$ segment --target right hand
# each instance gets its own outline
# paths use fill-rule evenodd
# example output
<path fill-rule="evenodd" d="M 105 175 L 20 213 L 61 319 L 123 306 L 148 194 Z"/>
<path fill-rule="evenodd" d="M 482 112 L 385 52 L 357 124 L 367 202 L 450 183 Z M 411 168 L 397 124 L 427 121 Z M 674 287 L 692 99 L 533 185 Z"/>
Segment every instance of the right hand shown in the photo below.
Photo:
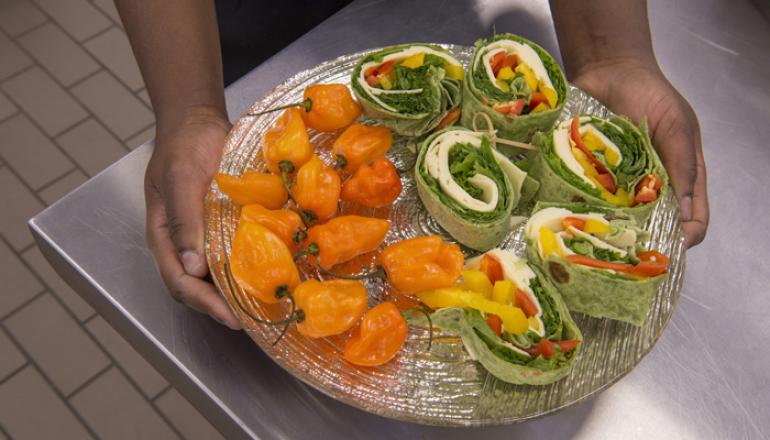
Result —
<path fill-rule="evenodd" d="M 148 244 L 163 280 L 173 298 L 233 329 L 240 329 L 241 325 L 213 284 L 205 280 L 208 270 L 204 252 L 204 198 L 211 181 L 218 168 L 226 135 L 230 127 L 225 115 L 220 111 L 203 108 L 188 110 L 186 115 L 170 126 L 158 125 L 155 148 L 145 173 L 146 231 Z"/>

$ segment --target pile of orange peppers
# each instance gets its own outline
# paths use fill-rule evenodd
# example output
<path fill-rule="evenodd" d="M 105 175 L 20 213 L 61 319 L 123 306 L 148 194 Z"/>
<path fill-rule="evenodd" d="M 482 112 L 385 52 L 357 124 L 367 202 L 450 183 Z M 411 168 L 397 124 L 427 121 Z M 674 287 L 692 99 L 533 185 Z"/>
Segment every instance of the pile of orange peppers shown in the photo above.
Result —
<path fill-rule="evenodd" d="M 352 215 L 337 216 L 340 200 L 371 208 L 383 208 L 391 205 L 400 195 L 402 188 L 400 177 L 393 163 L 385 157 L 393 143 L 391 131 L 387 128 L 353 123 L 362 112 L 345 85 L 330 84 L 307 87 L 302 106 L 287 108 L 264 135 L 262 153 L 269 172 L 246 172 L 241 178 L 218 173 L 216 180 L 218 187 L 242 208 L 232 247 L 228 268 L 238 287 L 250 297 L 268 304 L 290 301 L 293 310 L 289 318 L 272 324 L 295 322 L 298 333 L 314 339 L 350 332 L 342 357 L 354 365 L 373 366 L 384 364 L 394 358 L 405 343 L 409 328 L 401 312 L 393 302 L 384 302 L 367 311 L 367 289 L 359 279 L 367 276 L 348 276 L 331 272 L 333 267 L 362 255 L 377 252 L 389 231 L 390 222 L 384 219 Z M 456 283 L 465 261 L 458 245 L 446 243 L 437 235 L 401 241 L 386 247 L 376 256 L 379 269 L 368 276 L 385 278 L 396 291 L 405 294 L 451 286 Z M 343 130 L 331 147 L 336 166 L 326 165 L 314 152 L 307 127 L 320 131 Z M 330 276 L 327 280 L 301 280 L 295 261 L 305 256 L 312 258 L 320 272 Z"/>

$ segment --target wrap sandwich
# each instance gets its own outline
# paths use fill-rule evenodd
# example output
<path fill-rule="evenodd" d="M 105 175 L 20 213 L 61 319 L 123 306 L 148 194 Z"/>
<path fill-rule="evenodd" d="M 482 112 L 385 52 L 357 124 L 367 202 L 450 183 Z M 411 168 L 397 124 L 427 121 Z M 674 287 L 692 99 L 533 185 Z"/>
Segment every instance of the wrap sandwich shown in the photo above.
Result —
<path fill-rule="evenodd" d="M 558 289 L 570 310 L 593 316 L 614 319 L 640 326 L 644 323 L 659 286 L 667 278 L 669 257 L 654 250 L 644 250 L 642 245 L 650 235 L 638 227 L 636 222 L 620 210 L 581 204 L 555 204 L 538 202 L 525 227 L 528 258 L 546 274 Z"/>
<path fill-rule="evenodd" d="M 545 277 L 523 259 L 501 249 L 494 249 L 478 257 L 468 260 L 462 282 L 456 287 L 435 290 L 418 294 L 421 301 L 430 307 L 438 310 L 431 314 L 432 323 L 443 330 L 460 336 L 468 353 L 493 375 L 503 381 L 516 384 L 544 385 L 566 377 L 580 352 L 582 334 L 570 316 L 566 306 L 556 290 Z"/>
<path fill-rule="evenodd" d="M 488 40 L 483 39 L 476 42 L 471 65 L 467 71 L 463 85 L 462 126 L 471 127 L 476 113 L 480 112 L 489 116 L 495 129 L 500 137 L 517 141 L 529 141 L 536 132 L 551 128 L 563 108 L 568 96 L 567 82 L 562 71 L 553 57 L 537 44 L 514 34 L 499 34 Z"/>
<path fill-rule="evenodd" d="M 415 167 L 415 180 L 419 195 L 426 209 L 446 231 L 462 244 L 477 250 L 484 251 L 496 246 L 505 238 L 512 226 L 512 211 L 518 204 L 530 199 L 537 189 L 537 182 L 530 178 L 509 159 L 493 147 L 485 134 L 475 132 L 459 127 L 450 127 L 431 135 L 422 143 Z"/>
<path fill-rule="evenodd" d="M 633 217 L 641 224 L 648 219 L 656 203 L 666 195 L 668 190 L 668 176 L 657 154 L 653 148 L 647 130 L 646 121 L 637 127 L 624 117 L 616 116 L 604 119 L 595 116 L 579 115 L 561 123 L 550 132 L 540 133 L 532 140 L 541 150 L 531 158 L 531 174 L 540 181 L 541 187 L 538 196 L 538 200 L 554 202 L 586 202 L 594 205 L 621 208 L 622 212 Z"/>
<path fill-rule="evenodd" d="M 364 57 L 359 61 L 353 70 L 351 81 L 352 88 L 362 106 L 367 117 L 379 121 L 397 133 L 406 136 L 420 136 L 432 130 L 441 124 L 448 125 L 458 116 L 461 97 L 461 86 L 464 70 L 460 62 L 450 53 L 439 46 L 428 44 L 406 44 L 385 48 Z"/>

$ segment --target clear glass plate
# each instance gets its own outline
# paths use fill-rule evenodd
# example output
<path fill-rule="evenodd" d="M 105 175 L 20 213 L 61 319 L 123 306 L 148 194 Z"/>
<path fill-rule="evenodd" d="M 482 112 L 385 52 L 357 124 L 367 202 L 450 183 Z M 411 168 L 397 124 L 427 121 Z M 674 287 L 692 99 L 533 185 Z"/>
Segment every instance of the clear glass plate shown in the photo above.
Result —
<path fill-rule="evenodd" d="M 643 327 L 637 327 L 621 322 L 573 314 L 585 337 L 582 353 L 569 376 L 553 384 L 545 386 L 512 385 L 498 380 L 467 355 L 459 338 L 445 334 L 435 334 L 431 351 L 427 351 L 428 332 L 425 328 L 411 327 L 405 346 L 395 360 L 376 368 L 360 368 L 347 363 L 341 355 L 346 335 L 315 340 L 302 336 L 292 327 L 278 344 L 272 345 L 281 329 L 255 324 L 239 310 L 227 285 L 223 266 L 228 259 L 240 209 L 212 184 L 205 201 L 206 223 L 206 254 L 213 279 L 235 313 L 242 318 L 247 332 L 260 348 L 291 374 L 325 394 L 358 408 L 386 417 L 425 424 L 451 426 L 484 426 L 513 423 L 548 414 L 576 403 L 606 388 L 630 372 L 653 347 L 669 320 L 679 297 L 685 268 L 684 239 L 677 204 L 672 195 L 660 201 L 647 226 L 651 233 L 651 246 L 671 257 L 670 276 L 660 288 Z M 406 139 L 397 139 L 388 155 L 399 171 L 404 190 L 391 208 L 373 210 L 342 203 L 341 212 L 388 218 L 392 224 L 384 245 L 415 236 L 438 233 L 451 240 L 423 208 L 413 182 L 414 148 Z M 266 171 L 260 151 L 263 134 L 281 113 L 276 112 L 257 117 L 241 117 L 228 135 L 220 169 L 224 173 L 239 175 L 248 170 Z M 315 83 L 349 83 L 351 71 L 359 58 L 377 49 L 344 56 L 295 75 L 256 102 L 249 111 L 254 112 L 301 100 L 304 88 Z M 595 99 L 573 86 L 563 117 L 579 112 L 605 117 L 611 113 Z M 243 295 L 238 296 L 254 315 L 266 319 L 279 319 L 289 312 L 284 305 L 267 306 Z M 408 307 L 411 301 L 390 292 L 382 281 L 367 282 L 370 306 L 387 298 Z M 338 134 L 311 132 L 311 139 L 318 155 L 327 163 L 332 163 L 330 145 Z M 521 224 L 499 245 L 521 256 L 525 254 L 524 228 Z M 338 273 L 356 273 L 374 268 L 374 254 L 334 268 Z M 442 44 L 467 65 L 473 48 Z M 302 276 L 321 278 L 309 264 L 299 263 Z M 467 257 L 473 255 L 473 251 L 464 248 Z"/>

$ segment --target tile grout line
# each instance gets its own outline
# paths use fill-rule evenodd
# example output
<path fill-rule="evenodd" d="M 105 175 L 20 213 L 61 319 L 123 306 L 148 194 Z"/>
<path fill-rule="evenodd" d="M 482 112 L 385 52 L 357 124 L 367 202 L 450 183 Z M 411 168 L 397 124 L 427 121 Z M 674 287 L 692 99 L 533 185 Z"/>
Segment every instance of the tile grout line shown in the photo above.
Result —
<path fill-rule="evenodd" d="M 154 403 L 158 400 L 164 395 L 171 391 L 176 389 L 169 384 L 168 385 L 158 392 L 155 396 L 151 397 L 151 401 Z"/>
<path fill-rule="evenodd" d="M 16 178 L 34 197 L 43 207 L 43 209 L 47 208 L 50 205 L 44 201 L 39 195 L 35 189 L 22 177 L 21 173 L 18 172 L 9 164 L 7 162 L 5 168 L 12 174 L 16 177 Z M 59 176 L 55 177 L 57 179 L 71 172 L 74 168 L 69 168 Z M 25 245 L 25 248 L 29 246 L 30 245 Z"/>
<path fill-rule="evenodd" d="M 89 0 L 89 4 L 90 3 L 98 10 L 117 26 L 121 28 L 122 30 L 122 23 L 120 22 L 115 21 L 111 15 L 105 11 L 97 4 L 92 0 Z"/>
<path fill-rule="evenodd" d="M 19 305 L 11 310 L 11 311 L 0 317 L 0 323 L 4 322 L 10 318 L 22 309 L 46 294 L 49 291 L 44 287 L 42 291 L 29 298 Z"/>
<path fill-rule="evenodd" d="M 38 66 L 37 61 L 33 58 L 30 59 L 34 62 L 33 63 L 13 73 L 9 76 L 1 80 L 0 81 L 0 85 L 8 82 L 13 80 L 29 71 Z M 25 53 L 28 57 L 26 50 L 19 45 L 19 49 Z M 11 97 L 5 92 L 4 92 L 9 99 Z M 2 33 L 2 28 L 0 28 L 0 33 Z"/>
<path fill-rule="evenodd" d="M 41 193 L 51 188 L 76 172 L 83 172 L 78 169 L 74 169 L 60 176 L 55 178 L 51 181 L 42 186 L 42 187 L 37 191 Z M 86 174 L 84 175 L 88 178 L 91 178 Z M 25 250 L 21 250 L 22 253 Z"/>
<path fill-rule="evenodd" d="M 116 366 L 110 363 L 75 388 L 64 396 L 67 400 L 71 399 L 101 377 L 105 375 L 109 371 Z"/>
<path fill-rule="evenodd" d="M 70 401 L 66 399 L 61 391 L 57 388 L 53 382 L 43 371 L 26 350 L 19 342 L 8 330 L 4 323 L 0 323 L 0 328 L 3 328 L 13 343 L 15 343 L 20 351 L 31 360 L 29 366 L 37 371 L 37 373 L 41 376 L 48 386 L 60 399 L 67 408 L 71 411 L 73 415 L 95 439 L 99 439 L 99 437 L 92 428 L 88 425 L 79 412 L 75 410 Z"/>
<path fill-rule="evenodd" d="M 21 107 L 17 101 L 8 96 L 9 100 L 15 104 L 19 109 L 23 113 L 36 123 L 36 126 L 58 146 L 54 139 L 60 136 L 86 121 L 89 117 L 99 121 L 106 131 L 121 143 L 125 142 L 114 131 L 105 124 L 101 123 L 101 119 L 73 93 L 71 89 L 77 86 L 103 72 L 110 75 L 121 85 L 130 91 L 130 88 L 124 84 L 104 65 L 97 59 L 84 49 L 85 52 L 94 59 L 94 62 L 101 68 L 94 72 L 80 79 L 68 87 L 63 83 L 44 66 L 36 61 L 38 60 L 23 46 L 16 44 L 34 63 L 11 77 L 2 81 L 3 84 L 12 79 L 36 67 L 37 67 L 50 77 L 55 83 L 62 88 L 65 93 L 85 111 L 88 116 L 80 120 L 52 135 L 50 135 L 38 125 L 36 121 Z M 141 98 L 137 97 L 133 92 L 129 92 L 146 108 L 148 107 Z M 74 40 L 61 26 L 54 22 L 65 35 Z M 150 111 L 154 117 L 154 113 L 151 108 Z"/>
<path fill-rule="evenodd" d="M 93 56 L 87 48 L 85 47 L 88 43 L 105 34 L 111 30 L 117 27 L 113 20 L 108 17 L 98 6 L 89 1 L 88 3 L 92 5 L 96 10 L 107 18 L 110 25 L 104 29 L 98 31 L 94 34 L 85 38 L 81 41 L 73 39 L 77 44 L 84 48 L 89 54 Z"/>
<path fill-rule="evenodd" d="M 1 387 L 7 382 L 13 378 L 16 374 L 23 370 L 27 367 L 31 365 L 31 364 L 30 360 L 26 359 L 25 358 L 25 362 L 19 367 L 13 370 L 4 378 L 0 380 L 0 387 Z"/>
<path fill-rule="evenodd" d="M 6 35 L 12 39 L 16 43 L 18 43 L 18 40 L 35 31 L 41 28 L 47 24 L 51 22 L 50 18 L 46 17 L 46 20 L 30 28 L 23 31 L 19 34 L 15 36 L 11 36 L 10 34 L 6 32 Z"/>

